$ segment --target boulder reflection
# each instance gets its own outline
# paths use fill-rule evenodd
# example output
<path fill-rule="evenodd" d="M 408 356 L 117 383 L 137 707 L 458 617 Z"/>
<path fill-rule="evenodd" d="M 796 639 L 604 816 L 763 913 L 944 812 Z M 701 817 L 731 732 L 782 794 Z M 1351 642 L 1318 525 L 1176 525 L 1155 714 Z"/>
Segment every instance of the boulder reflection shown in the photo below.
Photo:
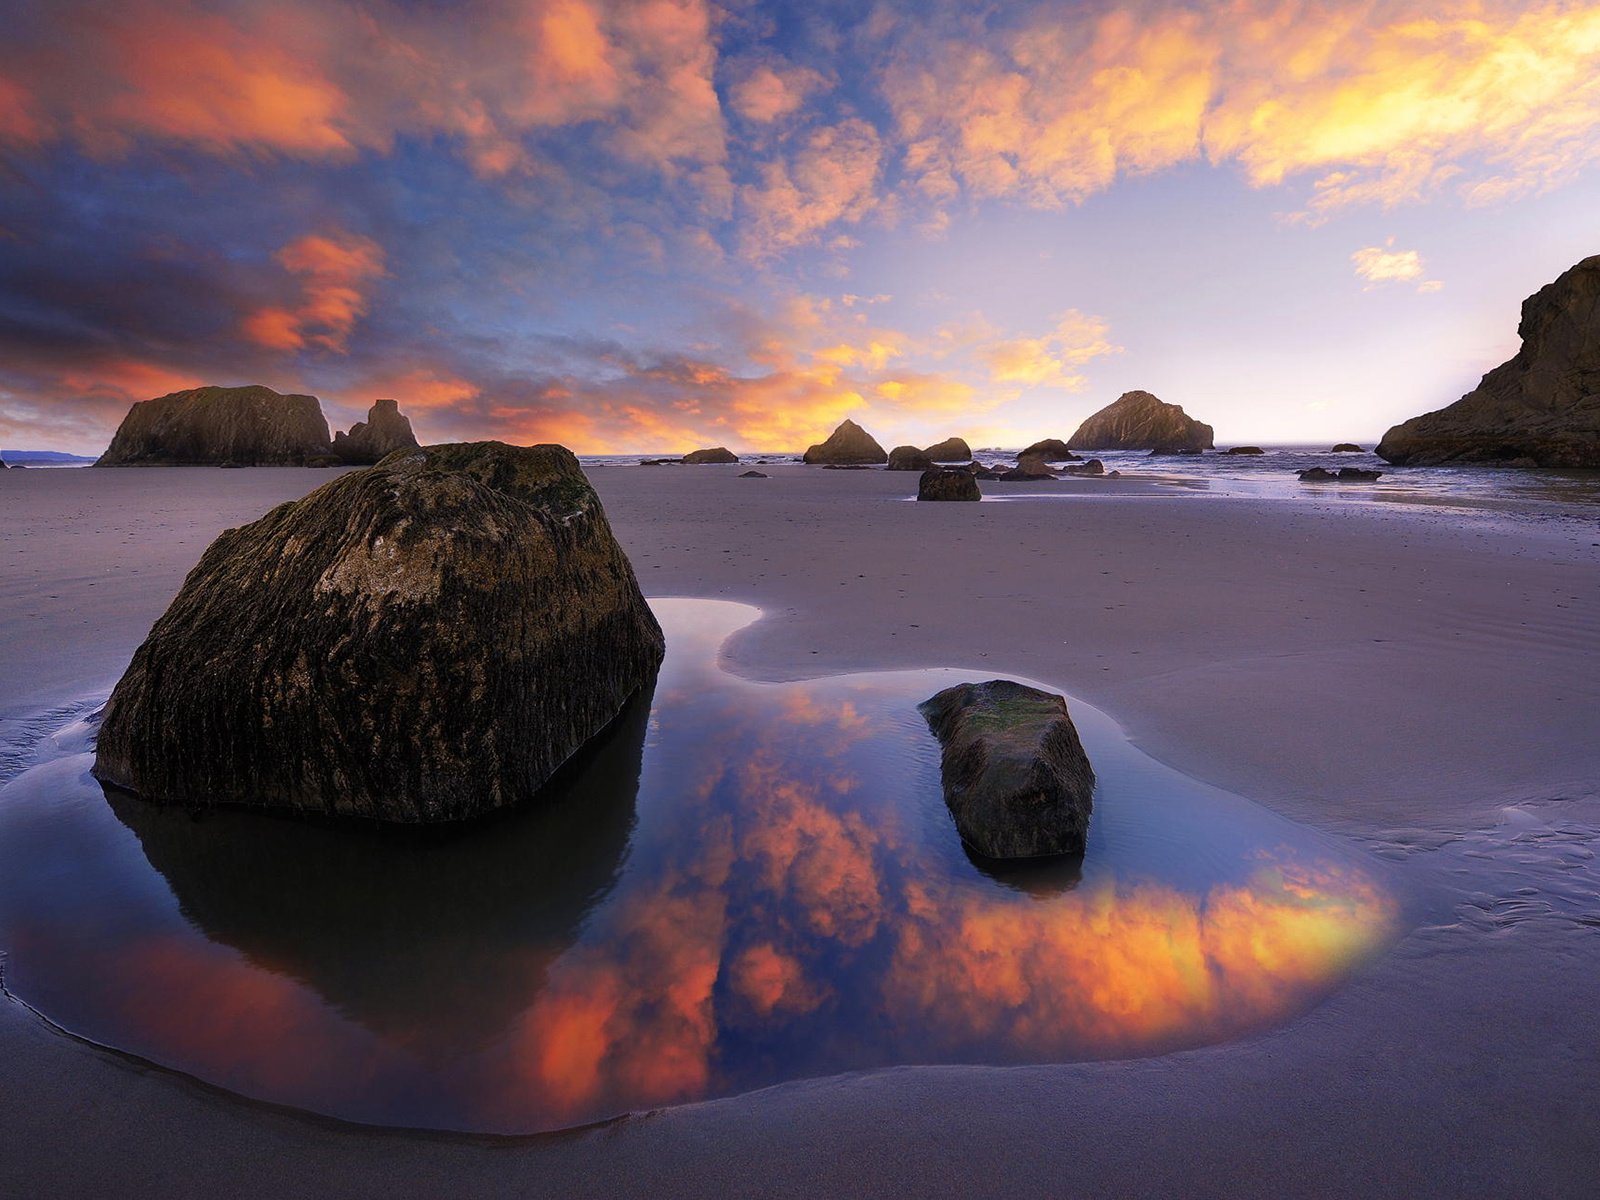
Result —
<path fill-rule="evenodd" d="M 25 913 L 5 930 L 19 968 L 46 995 L 70 998 L 74 1028 L 255 1096 L 358 1119 L 488 1131 L 530 1131 L 837 1071 L 905 1063 L 1053 1061 L 1151 1053 L 1229 1038 L 1285 1018 L 1312 1003 L 1393 931 L 1396 907 L 1360 864 L 1305 831 L 1145 760 L 1105 718 L 1073 706 L 1101 782 L 1087 857 L 1010 867 L 968 858 L 942 802 L 937 747 L 915 705 L 953 679 L 941 671 L 862 675 L 778 685 L 747 683 L 716 669 L 717 647 L 751 612 L 727 603 L 656 602 L 670 645 L 653 701 L 643 697 L 553 792 L 550 804 L 440 836 L 387 837 L 365 829 L 310 828 L 253 814 L 213 813 L 199 820 L 112 792 L 111 807 L 176 898 L 127 907 L 62 897 L 58 910 Z M 145 862 L 109 851 L 75 869 L 99 872 L 108 896 L 148 893 Z M 61 860 L 91 853 L 81 831 L 57 847 Z M 41 881 L 58 868 L 47 855 L 19 867 Z"/>

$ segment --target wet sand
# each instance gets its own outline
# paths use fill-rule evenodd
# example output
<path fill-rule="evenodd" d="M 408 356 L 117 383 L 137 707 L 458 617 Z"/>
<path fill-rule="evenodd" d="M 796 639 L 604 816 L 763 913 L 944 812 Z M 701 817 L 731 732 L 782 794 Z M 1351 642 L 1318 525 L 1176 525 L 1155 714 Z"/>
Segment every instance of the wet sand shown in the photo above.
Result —
<path fill-rule="evenodd" d="M 1127 480 L 988 486 L 990 494 L 1051 497 L 983 505 L 902 504 L 916 476 L 771 466 L 769 480 L 737 479 L 740 468 L 596 468 L 590 473 L 648 594 L 721 597 L 757 604 L 769 614 L 723 648 L 729 667 L 752 678 L 785 679 L 880 667 L 951 666 L 1051 680 L 1114 715 L 1143 748 L 1174 767 L 1352 841 L 1386 869 L 1409 900 L 1412 930 L 1389 954 L 1307 1016 L 1246 1042 L 1131 1062 L 1014 1068 L 905 1068 L 801 1083 L 622 1120 L 593 1131 L 498 1143 L 354 1129 L 251 1106 L 61 1037 L 13 1001 L 0 1004 L 0 1194 L 460 1195 L 807 1194 L 826 1192 L 1170 1194 L 1571 1195 L 1590 1189 L 1600 1158 L 1600 1036 L 1589 1013 L 1600 981 L 1600 736 L 1600 530 L 1569 521 L 1537 522 L 1322 496 L 1294 502 L 1219 498 Z M 314 470 L 32 471 L 0 476 L 0 718 L 9 741 L 32 714 L 108 688 L 211 536 L 327 479 Z"/>

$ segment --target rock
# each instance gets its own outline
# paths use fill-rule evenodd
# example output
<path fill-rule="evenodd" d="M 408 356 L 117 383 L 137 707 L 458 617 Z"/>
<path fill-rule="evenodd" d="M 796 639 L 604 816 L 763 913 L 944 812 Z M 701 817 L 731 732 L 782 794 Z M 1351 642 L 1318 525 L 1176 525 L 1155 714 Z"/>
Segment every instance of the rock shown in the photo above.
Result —
<path fill-rule="evenodd" d="M 399 411 L 397 401 L 393 399 L 379 399 L 374 402 L 365 422 L 357 422 L 348 432 L 335 434 L 332 445 L 333 456 L 344 463 L 360 465 L 375 464 L 388 454 L 400 450 L 415 449 L 418 445 L 408 418 Z"/>
<path fill-rule="evenodd" d="M 1410 419 L 1386 431 L 1375 453 L 1394 464 L 1484 463 L 1510 465 L 1521 459 L 1541 467 L 1600 468 L 1600 254 L 1584 259 L 1523 302 L 1519 328 L 1522 344 L 1516 355 L 1484 376 L 1477 388 L 1445 408 Z"/>
<path fill-rule="evenodd" d="M 1187 416 L 1181 406 L 1166 403 L 1145 391 L 1130 391 L 1083 422 L 1067 444 L 1071 450 L 1126 450 L 1159 449 L 1168 453 L 1186 449 L 1197 451 L 1214 446 L 1212 427 Z"/>
<path fill-rule="evenodd" d="M 640 465 L 645 466 L 680 465 L 683 460 L 679 458 L 655 458 L 653 459 L 640 459 Z"/>
<path fill-rule="evenodd" d="M 976 501 L 981 499 L 981 493 L 974 475 L 963 468 L 944 468 L 934 467 L 923 472 L 919 481 L 917 501 Z"/>
<path fill-rule="evenodd" d="M 138 651 L 108 703 L 97 746 L 96 777 L 150 800 L 192 806 L 242 806 L 403 823 L 455 821 L 523 802 L 651 680 L 662 658 L 663 637 L 576 457 L 560 446 L 515 447 L 489 442 L 438 446 L 391 455 L 375 467 L 348 473 L 213 542 Z"/>
<path fill-rule="evenodd" d="M 683 456 L 681 462 L 686 465 L 717 464 L 738 464 L 740 459 L 724 446 L 693 451 Z"/>
<path fill-rule="evenodd" d="M 1330 452 L 1335 453 L 1341 453 L 1362 452 L 1362 447 L 1353 443 L 1340 443 L 1333 446 Z"/>
<path fill-rule="evenodd" d="M 1024 455 L 1019 458 L 1017 466 L 999 473 L 998 478 L 1009 481 L 1029 481 L 1052 480 L 1057 478 L 1057 473 L 1049 467 L 1042 456 Z"/>
<path fill-rule="evenodd" d="M 749 470 L 740 474 L 738 478 L 753 478 L 764 479 L 770 477 L 766 474 L 756 470 Z"/>
<path fill-rule="evenodd" d="M 933 462 L 949 462 L 957 463 L 972 459 L 972 451 L 966 442 L 960 437 L 950 437 L 929 447 L 922 451 L 923 455 Z"/>
<path fill-rule="evenodd" d="M 803 456 L 803 461 L 808 464 L 843 465 L 883 464 L 887 462 L 887 454 L 868 433 L 853 421 L 846 419 L 835 430 L 825 442 L 810 447 Z"/>
<path fill-rule="evenodd" d="M 1065 442 L 1055 438 L 1049 438 L 1035 442 L 1017 454 L 1018 461 L 1032 457 L 1041 458 L 1049 462 L 1070 462 L 1079 461 L 1079 457 L 1070 450 Z"/>
<path fill-rule="evenodd" d="M 837 471 L 865 471 L 874 469 L 869 465 L 865 464 L 825 464 L 822 469 Z"/>
<path fill-rule="evenodd" d="M 1336 473 L 1319 466 L 1298 472 L 1298 478 L 1304 482 L 1364 482 L 1376 480 L 1382 476 L 1383 472 L 1350 467 L 1340 468 Z"/>
<path fill-rule="evenodd" d="M 933 466 L 933 460 L 922 451 L 912 446 L 897 446 L 888 454 L 887 469 L 891 471 L 925 471 Z"/>
<path fill-rule="evenodd" d="M 1197 456 L 1204 452 L 1196 448 L 1170 445 L 1165 445 L 1152 448 L 1149 452 L 1149 456 Z"/>
<path fill-rule="evenodd" d="M 963 840 L 980 855 L 1001 859 L 1083 853 L 1090 816 L 1095 776 L 1062 697 L 1004 679 L 978 684 L 960 684 L 940 692 L 919 707 L 942 747 L 943 794 Z"/>
<path fill-rule="evenodd" d="M 328 427 L 317 398 L 309 395 L 282 395 L 264 386 L 202 387 L 135 403 L 124 418 L 106 452 L 97 460 L 95 466 L 208 465 L 232 462 L 244 465 L 303 465 L 308 459 L 330 453 Z"/>
<path fill-rule="evenodd" d="M 1063 474 L 1078 476 L 1100 476 L 1105 474 L 1105 467 L 1100 459 L 1090 459 L 1089 461 L 1076 465 L 1069 465 L 1061 469 Z"/>
<path fill-rule="evenodd" d="M 1225 455 L 1234 456 L 1260 456 L 1266 452 L 1260 447 L 1254 446 L 1236 446 L 1221 452 Z"/>

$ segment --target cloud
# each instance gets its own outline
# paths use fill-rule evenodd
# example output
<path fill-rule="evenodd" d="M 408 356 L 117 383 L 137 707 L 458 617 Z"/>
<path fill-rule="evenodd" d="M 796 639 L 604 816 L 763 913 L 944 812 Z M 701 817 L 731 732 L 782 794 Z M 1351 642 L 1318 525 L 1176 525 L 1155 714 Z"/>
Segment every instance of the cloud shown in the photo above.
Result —
<path fill-rule="evenodd" d="M 759 124 L 767 124 L 788 116 L 800 110 L 810 96 L 827 88 L 827 80 L 817 71 L 788 64 L 763 62 L 756 65 L 733 83 L 729 90 L 730 103 L 734 111 L 746 120 Z"/>
<path fill-rule="evenodd" d="M 1468 2 L 1313 3 L 1245 0 L 1206 10 L 1152 2 L 1063 21 L 1055 8 L 996 18 L 991 29 L 970 21 L 937 35 L 913 28 L 900 38 L 881 82 L 903 144 L 906 176 L 925 198 L 944 204 L 961 195 L 1010 198 L 1045 208 L 1078 202 L 1127 175 L 1144 174 L 1196 160 L 1237 164 L 1255 187 L 1274 187 L 1310 176 L 1306 210 L 1314 214 L 1353 204 L 1418 202 L 1451 187 L 1468 204 L 1491 203 L 1563 183 L 1600 157 L 1600 7 L 1557 3 L 1538 6 Z"/>
<path fill-rule="evenodd" d="M 1018 384 L 1030 387 L 1051 387 L 1080 392 L 1087 383 L 1086 376 L 1078 369 L 1095 358 L 1122 352 L 1122 348 L 1109 342 L 1109 326 L 1103 319 L 1072 309 L 1060 316 L 1051 332 L 1041 337 L 993 341 L 979 351 L 996 382 Z"/>
<path fill-rule="evenodd" d="M 293 307 L 268 306 L 247 316 L 243 325 L 244 335 L 259 345 L 276 350 L 297 350 L 312 346 L 343 353 L 352 327 L 368 310 L 367 286 L 384 273 L 384 251 L 375 241 L 339 230 L 328 234 L 306 235 L 283 247 L 275 256 L 284 269 L 302 280 L 302 297 Z"/>
<path fill-rule="evenodd" d="M 766 160 L 757 170 L 758 182 L 740 188 L 740 206 L 744 221 L 740 234 L 745 253 L 758 261 L 801 245 L 816 244 L 825 230 L 837 224 L 857 224 L 879 203 L 876 186 L 885 150 L 876 128 L 860 118 L 853 117 L 803 133 L 791 153 Z"/>
<path fill-rule="evenodd" d="M 1383 247 L 1373 246 L 1364 247 L 1352 253 L 1351 258 L 1357 276 L 1367 281 L 1366 290 L 1388 283 L 1415 283 L 1418 293 L 1431 293 L 1440 290 L 1443 285 L 1439 280 L 1424 279 L 1425 267 L 1421 254 L 1414 250 L 1394 250 L 1394 238 L 1389 238 Z"/>

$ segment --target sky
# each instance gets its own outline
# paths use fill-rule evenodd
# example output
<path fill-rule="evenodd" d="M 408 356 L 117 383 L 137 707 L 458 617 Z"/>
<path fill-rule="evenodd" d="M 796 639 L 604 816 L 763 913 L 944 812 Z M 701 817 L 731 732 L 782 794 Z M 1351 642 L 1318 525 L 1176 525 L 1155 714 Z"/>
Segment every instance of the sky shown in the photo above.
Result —
<path fill-rule="evenodd" d="M 889 446 L 959 435 L 986 447 L 1065 435 L 1125 390 L 1147 389 L 1211 424 L 1226 442 L 1371 441 L 1393 422 L 1450 403 L 1514 350 L 1521 299 L 1600 247 L 1600 1 L 1370 0 L 1084 3 L 637 0 L 0 0 L 0 446 L 99 453 L 132 402 L 203 384 L 256 384 L 319 396 L 334 427 L 347 427 L 378 397 L 397 397 L 423 440 L 558 441 L 581 453 L 799 450 L 853 417 Z"/>

